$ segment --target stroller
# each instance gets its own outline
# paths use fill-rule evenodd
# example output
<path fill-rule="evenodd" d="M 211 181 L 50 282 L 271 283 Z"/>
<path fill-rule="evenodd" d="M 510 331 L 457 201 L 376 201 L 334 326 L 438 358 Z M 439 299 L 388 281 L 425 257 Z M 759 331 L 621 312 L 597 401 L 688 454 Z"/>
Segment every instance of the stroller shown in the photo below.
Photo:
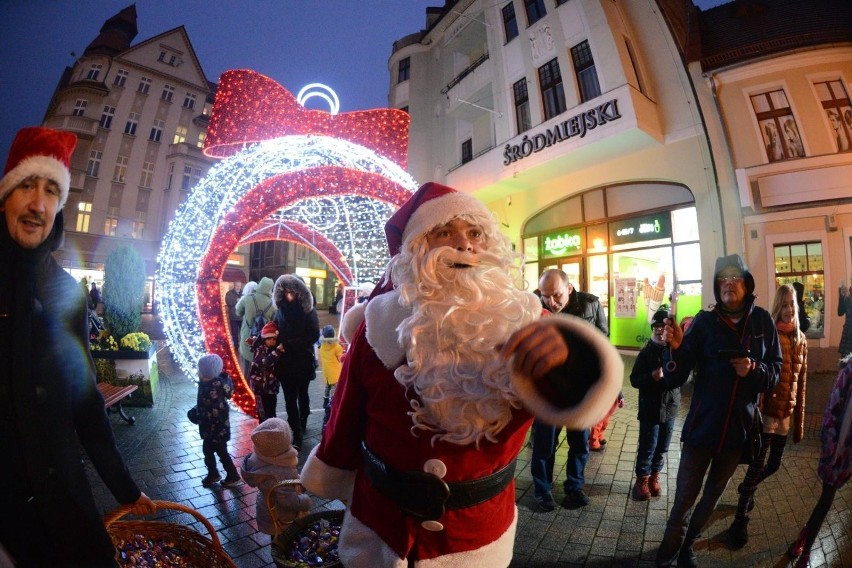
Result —
<path fill-rule="evenodd" d="M 104 330 L 104 326 L 101 319 L 93 309 L 89 309 L 88 313 L 88 317 L 90 329 L 89 333 L 90 335 L 90 341 L 96 341 L 100 335 L 100 332 Z"/>

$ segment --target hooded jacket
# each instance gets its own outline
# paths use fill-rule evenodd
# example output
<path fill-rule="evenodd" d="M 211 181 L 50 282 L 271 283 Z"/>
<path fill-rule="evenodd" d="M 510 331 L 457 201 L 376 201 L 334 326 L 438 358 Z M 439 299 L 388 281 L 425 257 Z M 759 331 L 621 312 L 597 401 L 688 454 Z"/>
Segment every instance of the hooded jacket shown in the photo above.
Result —
<path fill-rule="evenodd" d="M 253 353 L 250 346 L 245 343 L 249 337 L 251 326 L 258 312 L 263 313 L 269 321 L 274 314 L 275 310 L 272 300 L 273 280 L 264 276 L 253 291 L 241 297 L 235 308 L 237 315 L 242 317 L 240 336 L 239 351 L 242 358 L 249 362 L 253 361 Z"/>
<path fill-rule="evenodd" d="M 273 299 L 277 310 L 273 318 L 279 331 L 278 342 L 286 348 L 279 358 L 277 367 L 279 379 L 290 377 L 313 377 L 315 372 L 314 361 L 314 345 L 320 336 L 318 315 L 313 306 L 313 296 L 304 282 L 294 275 L 284 274 L 276 280 L 273 292 Z M 296 299 L 289 304 L 284 296 L 287 290 L 295 291 Z"/>
<path fill-rule="evenodd" d="M 760 394 L 770 390 L 778 383 L 782 362 L 781 349 L 774 321 L 766 310 L 755 305 L 754 279 L 738 254 L 717 259 L 713 278 L 716 304 L 711 310 L 698 312 L 683 338 L 683 342 L 677 350 L 664 350 L 663 362 L 674 361 L 677 369 L 670 371 L 664 366 L 664 383 L 669 388 L 680 387 L 686 382 L 692 369 L 697 368 L 691 405 L 682 430 L 682 441 L 693 446 L 719 452 L 743 453 Z M 719 311 L 722 305 L 718 277 L 726 267 L 734 267 L 742 272 L 746 289 L 744 301 L 745 312 L 735 325 Z M 738 377 L 730 361 L 719 356 L 719 350 L 748 349 L 756 365 L 744 378 Z"/>
<path fill-rule="evenodd" d="M 663 381 L 653 380 L 652 373 L 663 366 L 662 358 L 665 347 L 657 344 L 649 340 L 638 354 L 630 375 L 630 384 L 639 391 L 638 402 L 638 420 L 658 424 L 664 423 L 675 418 L 680 404 L 680 388 L 669 388 Z"/>
<path fill-rule="evenodd" d="M 3 363 L 0 367 L 0 451 L 4 465 L 0 469 L 0 540 L 11 554 L 24 560 L 26 543 L 30 543 L 31 564 L 101 566 L 110 564 L 116 553 L 94 501 L 78 451 L 81 446 L 118 503 L 131 504 L 142 494 L 130 475 L 115 444 L 112 427 L 96 384 L 95 366 L 89 351 L 87 303 L 79 284 L 50 256 L 62 243 L 63 225 L 62 212 L 58 213 L 50 237 L 36 249 L 23 249 L 10 237 L 4 216 L 0 214 L 0 262 L 5 269 L 0 277 L 0 341 Z"/>
<path fill-rule="evenodd" d="M 298 453 L 292 448 L 287 457 L 287 463 L 275 464 L 267 462 L 255 453 L 249 454 L 244 458 L 241 469 L 241 477 L 249 486 L 258 488 L 259 492 L 256 498 L 256 519 L 259 531 L 272 535 L 276 534 L 274 523 L 267 499 L 270 493 L 278 482 L 290 480 L 298 481 L 299 475 L 297 468 Z M 312 505 L 312 499 L 297 486 L 280 486 L 276 488 L 272 500 L 272 505 L 275 509 L 275 513 L 280 522 L 287 523 L 291 522 L 304 513 L 310 510 Z"/>

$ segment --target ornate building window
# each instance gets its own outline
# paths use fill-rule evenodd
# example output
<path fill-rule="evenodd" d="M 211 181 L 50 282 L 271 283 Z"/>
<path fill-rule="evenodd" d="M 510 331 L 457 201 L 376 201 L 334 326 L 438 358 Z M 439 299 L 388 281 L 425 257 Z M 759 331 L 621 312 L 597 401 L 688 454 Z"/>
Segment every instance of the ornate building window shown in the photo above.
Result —
<path fill-rule="evenodd" d="M 546 15 L 546 10 L 544 0 L 524 0 L 525 8 L 528 21 L 528 25 L 532 25 Z"/>
<path fill-rule="evenodd" d="M 73 116 L 79 116 L 81 117 L 85 115 L 85 111 L 87 107 L 88 101 L 85 99 L 76 99 L 74 107 L 72 113 Z"/>
<path fill-rule="evenodd" d="M 547 120 L 564 112 L 567 108 L 564 93 L 562 78 L 557 59 L 555 58 L 550 61 L 538 69 L 540 86 L 541 90 L 544 110 L 544 119 Z"/>
<path fill-rule="evenodd" d="M 123 69 L 119 69 L 114 79 L 113 86 L 123 88 L 129 75 L 128 71 Z"/>
<path fill-rule="evenodd" d="M 782 88 L 757 94 L 751 95 L 752 106 L 759 126 L 767 158 L 770 162 L 805 156 L 802 140 L 785 92 Z"/>
<path fill-rule="evenodd" d="M 776 287 L 785 284 L 801 283 L 804 287 L 803 300 L 806 313 L 810 320 L 810 326 L 805 334 L 810 338 L 819 338 L 824 337 L 824 313 L 825 287 L 823 247 L 821 241 L 778 244 L 774 246 L 775 280 Z"/>
<path fill-rule="evenodd" d="M 571 48 L 571 53 L 575 72 L 580 93 L 580 102 L 584 102 L 600 96 L 601 92 L 594 61 L 588 40 L 586 40 Z"/>
<path fill-rule="evenodd" d="M 852 104 L 842 81 L 837 79 L 835 80 L 814 83 L 818 95 L 832 131 L 832 135 L 838 152 L 852 151 Z"/>
<path fill-rule="evenodd" d="M 401 83 L 410 79 L 410 57 L 407 57 L 400 60 L 398 66 L 398 78 L 397 82 Z"/>
<path fill-rule="evenodd" d="M 150 130 L 149 140 L 157 142 L 160 142 L 164 126 L 164 121 L 159 119 L 155 119 L 152 125 L 151 132 Z"/>
<path fill-rule="evenodd" d="M 102 152 L 95 150 L 91 150 L 88 162 L 86 171 L 86 175 L 92 177 L 98 177 L 100 164 L 102 157 Z"/>
<path fill-rule="evenodd" d="M 511 2 L 502 8 L 503 25 L 506 39 L 506 43 L 507 43 L 519 35 L 517 20 L 513 3 Z"/>
<path fill-rule="evenodd" d="M 516 119 L 517 134 L 527 131 L 531 128 L 531 120 L 528 91 L 526 78 L 523 78 L 513 84 L 513 91 Z"/>

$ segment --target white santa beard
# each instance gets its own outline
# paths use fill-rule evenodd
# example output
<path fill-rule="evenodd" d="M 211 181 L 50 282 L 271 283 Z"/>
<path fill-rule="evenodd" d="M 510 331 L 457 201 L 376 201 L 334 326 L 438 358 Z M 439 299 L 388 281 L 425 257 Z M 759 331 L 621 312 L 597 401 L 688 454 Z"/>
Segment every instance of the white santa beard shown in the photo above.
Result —
<path fill-rule="evenodd" d="M 444 247 L 429 252 L 413 273 L 416 286 L 399 285 L 406 289 L 414 313 L 399 325 L 399 338 L 407 353 L 407 363 L 396 369 L 395 376 L 402 385 L 413 390 L 418 398 L 411 400 L 414 428 L 437 432 L 432 438 L 458 444 L 478 443 L 483 439 L 496 442 L 496 435 L 511 421 L 512 409 L 522 406 L 511 385 L 509 367 L 497 357 L 497 349 L 514 331 L 538 318 L 524 293 L 516 288 L 502 259 L 494 254 L 468 255 Z M 455 264 L 472 264 L 464 269 Z"/>

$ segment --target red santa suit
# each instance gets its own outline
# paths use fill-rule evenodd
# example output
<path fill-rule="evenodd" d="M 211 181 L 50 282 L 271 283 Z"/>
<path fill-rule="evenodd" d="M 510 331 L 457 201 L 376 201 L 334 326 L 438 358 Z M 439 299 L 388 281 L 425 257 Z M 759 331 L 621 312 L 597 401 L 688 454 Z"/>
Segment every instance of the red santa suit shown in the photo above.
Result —
<path fill-rule="evenodd" d="M 589 427 L 602 417 L 621 387 L 622 373 L 619 355 L 594 328 L 576 318 L 551 323 L 577 333 L 583 338 L 573 344 L 571 358 L 557 374 L 565 379 L 577 365 L 589 364 L 584 354 L 600 349 L 606 350 L 606 361 L 600 364 L 608 377 L 587 389 L 582 404 L 569 409 L 550 401 L 554 393 L 545 394 L 527 381 L 516 381 L 517 392 L 523 393 L 524 402 L 515 404 L 507 424 L 490 440 L 481 438 L 478 443 L 460 444 L 434 438 L 433 433 L 413 427 L 411 401 L 418 396 L 410 389 L 406 389 L 394 375 L 395 370 L 406 362 L 406 352 L 398 342 L 397 327 L 413 310 L 399 302 L 399 291 L 376 292 L 364 309 L 364 319 L 355 333 L 341 373 L 330 418 L 320 444 L 311 453 L 302 471 L 302 482 L 310 492 L 324 497 L 342 499 L 348 506 L 339 544 L 341 560 L 348 568 L 407 567 L 409 558 L 422 567 L 464 566 L 508 566 L 511 560 L 517 516 L 513 478 L 485 502 L 445 511 L 436 518 L 425 520 L 404 513 L 397 501 L 379 490 L 365 472 L 365 447 L 389 469 L 398 472 L 423 472 L 439 477 L 452 488 L 454 483 L 481 479 L 501 471 L 514 462 L 522 447 L 534 414 L 573 428 Z M 540 301 L 528 293 L 528 310 L 539 314 Z"/>

